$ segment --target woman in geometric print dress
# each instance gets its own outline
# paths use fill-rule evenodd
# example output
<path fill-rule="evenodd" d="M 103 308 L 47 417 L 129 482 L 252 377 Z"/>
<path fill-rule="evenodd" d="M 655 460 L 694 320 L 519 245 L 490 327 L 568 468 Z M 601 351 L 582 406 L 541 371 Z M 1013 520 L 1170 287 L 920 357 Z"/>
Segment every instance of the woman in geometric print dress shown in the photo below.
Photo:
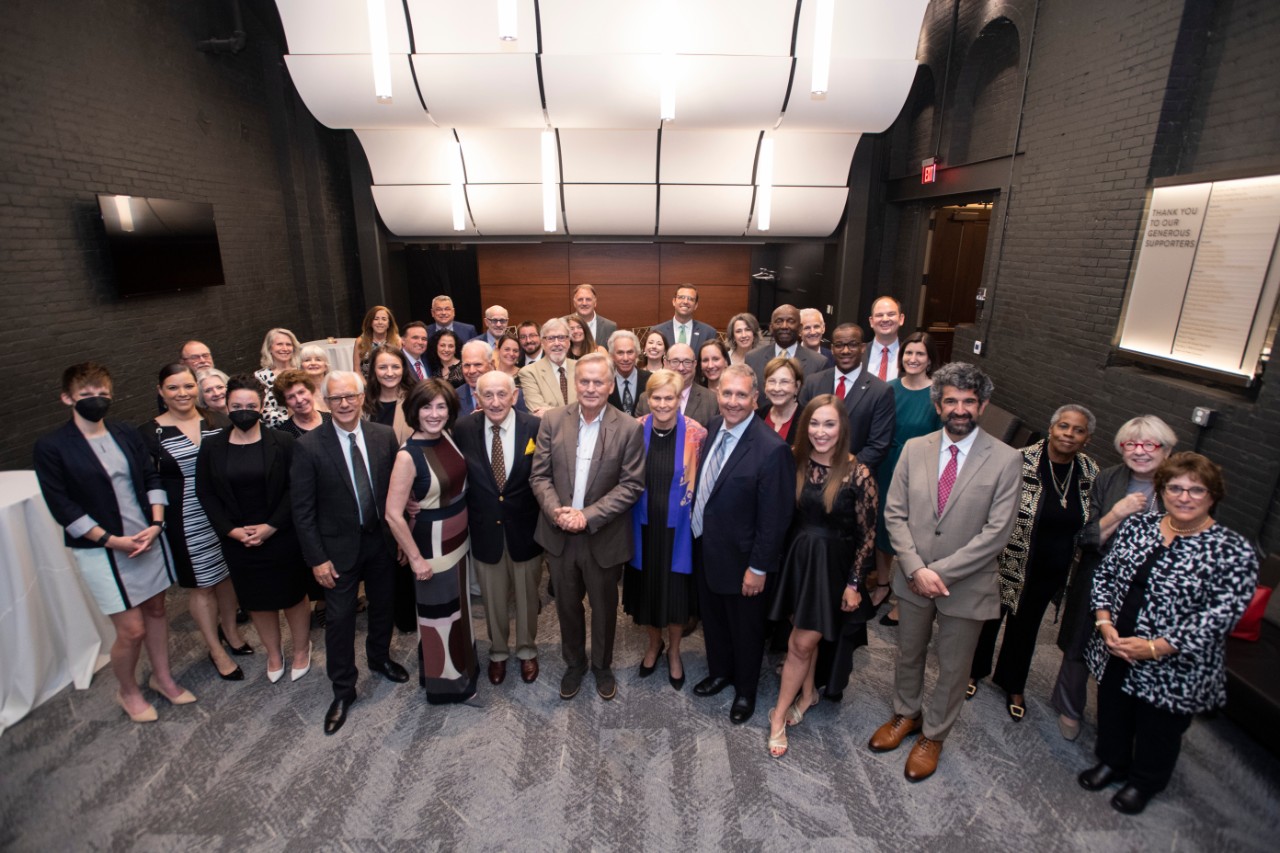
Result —
<path fill-rule="evenodd" d="M 243 680 L 243 670 L 229 658 L 219 639 L 220 633 L 238 654 L 252 654 L 252 650 L 239 635 L 235 620 L 236 598 L 219 540 L 195 494 L 195 466 L 202 439 L 222 429 L 197 407 L 197 381 L 191 368 L 180 361 L 162 367 L 158 379 L 158 391 L 168 410 L 138 428 L 159 473 L 169 500 L 167 535 L 180 586 L 189 590 L 188 603 L 190 612 L 207 647 L 210 660 L 224 680 Z"/>
<path fill-rule="evenodd" d="M 415 577 L 416 607 L 420 638 L 420 679 L 430 704 L 463 702 L 475 695 L 478 667 L 468 594 L 469 540 L 466 500 L 466 462 L 449 435 L 460 405 L 449 381 L 433 378 L 418 383 L 403 403 L 405 420 L 414 431 L 397 455 L 390 482 L 386 508 L 388 524 Z M 410 495 L 418 502 L 421 510 L 409 525 L 404 510 Z"/>

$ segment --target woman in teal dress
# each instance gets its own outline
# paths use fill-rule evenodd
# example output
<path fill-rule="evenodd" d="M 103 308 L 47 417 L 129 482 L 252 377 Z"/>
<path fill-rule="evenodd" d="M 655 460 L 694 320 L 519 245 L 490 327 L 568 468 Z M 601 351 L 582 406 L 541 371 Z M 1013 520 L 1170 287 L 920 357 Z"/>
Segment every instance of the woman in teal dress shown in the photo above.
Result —
<path fill-rule="evenodd" d="M 898 377 L 889 383 L 894 393 L 896 416 L 894 440 L 887 457 L 878 467 L 877 476 L 881 499 L 880 512 L 877 519 L 876 554 L 876 588 L 872 593 L 872 604 L 878 607 L 889 595 L 890 572 L 894 555 L 884 522 L 883 507 L 897 462 L 907 440 L 941 429 L 941 422 L 930 398 L 931 374 L 939 365 L 935 344 L 928 332 L 915 332 L 908 335 L 899 346 Z M 882 624 L 897 625 L 897 605 L 881 619 Z"/>

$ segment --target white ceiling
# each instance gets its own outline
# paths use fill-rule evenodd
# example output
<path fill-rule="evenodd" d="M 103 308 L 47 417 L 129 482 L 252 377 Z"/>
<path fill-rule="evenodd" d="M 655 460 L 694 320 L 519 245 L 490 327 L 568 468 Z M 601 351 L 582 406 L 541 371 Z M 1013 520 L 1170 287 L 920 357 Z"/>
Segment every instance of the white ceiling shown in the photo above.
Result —
<path fill-rule="evenodd" d="M 518 39 L 498 39 L 498 0 L 380 0 L 386 17 L 392 91 L 390 104 L 375 99 L 367 0 L 276 0 L 288 41 L 287 66 L 301 98 L 317 120 L 331 128 L 355 129 L 371 166 L 374 199 L 385 226 L 398 237 L 524 237 L 556 234 L 625 237 L 825 237 L 838 226 L 844 210 L 850 164 L 860 134 L 883 132 L 898 114 L 914 78 L 918 37 L 927 0 L 835 0 L 829 91 L 810 95 L 816 0 L 517 0 Z M 556 232 L 544 232 L 540 130 L 556 129 L 559 185 Z M 757 229 L 758 163 L 762 138 L 775 141 L 771 228 Z M 462 155 L 465 230 L 454 231 L 452 187 L 459 145 Z M 664 68 L 675 92 L 675 120 L 658 119 Z"/>

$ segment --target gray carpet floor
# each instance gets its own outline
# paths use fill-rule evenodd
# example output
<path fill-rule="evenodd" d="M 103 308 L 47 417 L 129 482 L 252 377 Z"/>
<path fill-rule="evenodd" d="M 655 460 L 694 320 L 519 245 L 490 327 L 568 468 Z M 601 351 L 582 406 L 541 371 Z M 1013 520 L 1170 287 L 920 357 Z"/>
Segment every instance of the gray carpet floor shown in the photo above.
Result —
<path fill-rule="evenodd" d="M 1063 740 L 1047 698 L 1059 659 L 1052 624 L 1044 625 L 1028 689 L 1029 714 L 1021 724 L 1008 720 L 998 690 L 985 682 L 952 731 L 935 777 L 913 785 L 901 775 L 907 751 L 873 755 L 865 741 L 890 712 L 895 629 L 873 624 L 870 645 L 856 652 L 854 679 L 841 704 L 824 701 L 790 732 L 791 751 L 779 761 L 768 756 L 766 707 L 777 695 L 773 659 L 763 669 L 758 713 L 743 727 L 727 721 L 731 690 L 709 700 L 693 697 L 690 686 L 706 673 L 701 631 L 685 641 L 686 687 L 678 694 L 667 684 L 665 663 L 645 681 L 634 672 L 645 647 L 644 633 L 621 614 L 615 662 L 620 681 L 615 701 L 601 701 L 589 676 L 580 695 L 567 703 L 557 696 L 561 667 L 554 605 L 543 607 L 538 636 L 542 677 L 526 686 L 513 666 L 505 684 L 495 688 L 481 675 L 479 694 L 465 706 L 429 707 L 414 678 L 402 686 L 362 673 L 359 700 L 339 734 L 325 737 L 321 720 L 331 698 L 319 629 L 312 672 L 297 683 L 266 681 L 264 653 L 243 659 L 246 682 L 220 682 L 206 657 L 180 591 L 170 595 L 175 671 L 200 702 L 179 708 L 157 700 L 160 722 L 141 727 L 128 721 L 113 700 L 115 681 L 104 669 L 87 692 L 68 688 L 0 737 L 0 849 L 19 851 L 108 850 L 777 850 L 1186 850 L 1275 851 L 1280 833 L 1280 763 L 1222 716 L 1193 723 L 1171 787 L 1137 817 L 1123 817 L 1108 807 L 1108 794 L 1083 792 L 1074 776 L 1092 763 L 1093 719 L 1076 743 Z M 397 633 L 392 655 L 414 672 L 415 636 Z M 482 610 L 477 606 L 475 625 L 483 668 L 487 661 Z"/>

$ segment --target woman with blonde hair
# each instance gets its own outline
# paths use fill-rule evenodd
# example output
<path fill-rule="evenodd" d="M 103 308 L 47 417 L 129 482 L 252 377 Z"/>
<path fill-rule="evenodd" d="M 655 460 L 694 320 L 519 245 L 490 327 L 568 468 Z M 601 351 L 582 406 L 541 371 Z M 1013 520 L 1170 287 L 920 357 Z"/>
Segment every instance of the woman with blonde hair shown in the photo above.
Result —
<path fill-rule="evenodd" d="M 759 322 L 753 314 L 744 312 L 736 315 L 730 319 L 727 329 L 728 333 L 729 359 L 731 364 L 745 364 L 746 355 L 760 346 L 761 340 L 761 331 Z"/>
<path fill-rule="evenodd" d="M 288 418 L 289 414 L 280 401 L 275 398 L 273 388 L 277 374 L 289 369 L 299 368 L 299 358 L 300 342 L 293 332 L 285 328 L 273 328 L 265 335 L 260 354 L 260 369 L 253 374 L 262 386 L 264 398 L 263 422 L 273 428 L 278 426 Z"/>
<path fill-rule="evenodd" d="M 362 322 L 361 333 L 355 342 L 353 350 L 353 363 L 362 375 L 366 372 L 369 359 L 376 350 L 385 345 L 400 347 L 400 338 L 398 328 L 394 316 L 388 307 L 375 304 L 366 314 Z"/>
<path fill-rule="evenodd" d="M 314 392 L 319 395 L 325 386 L 329 372 L 332 368 L 328 355 L 324 348 L 316 344 L 308 344 L 301 348 L 299 356 L 300 368 L 309 375 L 314 386 Z M 316 407 L 320 411 L 327 412 L 327 406 L 320 395 L 315 398 Z"/>

